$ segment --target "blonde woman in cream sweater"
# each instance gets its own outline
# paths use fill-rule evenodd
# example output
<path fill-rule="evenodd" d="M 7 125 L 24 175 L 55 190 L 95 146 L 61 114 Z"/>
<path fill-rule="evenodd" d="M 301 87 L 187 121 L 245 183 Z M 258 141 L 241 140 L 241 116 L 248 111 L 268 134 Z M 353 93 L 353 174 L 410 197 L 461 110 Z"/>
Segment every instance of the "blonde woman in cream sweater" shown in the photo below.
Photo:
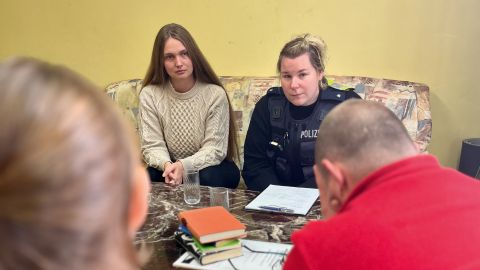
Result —
<path fill-rule="evenodd" d="M 150 66 L 143 82 L 144 87 L 140 94 L 140 130 L 143 156 L 148 166 L 148 171 L 152 181 L 163 181 L 168 184 L 175 185 L 181 184 L 183 175 L 186 171 L 198 170 L 200 175 L 200 184 L 210 186 L 222 186 L 230 188 L 237 188 L 240 176 L 239 170 L 233 161 L 238 155 L 238 151 L 234 121 L 231 106 L 227 95 L 218 78 L 199 49 L 190 33 L 183 27 L 177 24 L 168 24 L 161 28 L 155 40 Z"/>

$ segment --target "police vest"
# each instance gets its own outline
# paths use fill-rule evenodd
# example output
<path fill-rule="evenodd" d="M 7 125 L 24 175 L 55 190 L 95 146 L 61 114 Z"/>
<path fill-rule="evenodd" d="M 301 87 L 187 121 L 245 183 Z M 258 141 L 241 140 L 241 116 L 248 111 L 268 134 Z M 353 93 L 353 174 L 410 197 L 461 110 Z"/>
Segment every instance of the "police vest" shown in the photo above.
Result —
<path fill-rule="evenodd" d="M 268 90 L 267 95 L 269 95 L 268 105 L 270 116 L 270 123 L 272 132 L 271 139 L 267 148 L 267 155 L 271 161 L 280 180 L 286 184 L 295 186 L 300 184 L 309 179 L 314 179 L 313 169 L 315 144 L 318 130 L 321 123 L 329 111 L 346 99 L 346 91 L 333 88 L 329 87 L 321 91 L 320 95 L 312 112 L 309 116 L 301 120 L 296 120 L 291 117 L 289 103 L 280 87 L 275 87 Z M 292 172 L 295 168 L 300 169 L 293 166 L 300 166 L 303 174 L 303 179 L 292 179 Z"/>

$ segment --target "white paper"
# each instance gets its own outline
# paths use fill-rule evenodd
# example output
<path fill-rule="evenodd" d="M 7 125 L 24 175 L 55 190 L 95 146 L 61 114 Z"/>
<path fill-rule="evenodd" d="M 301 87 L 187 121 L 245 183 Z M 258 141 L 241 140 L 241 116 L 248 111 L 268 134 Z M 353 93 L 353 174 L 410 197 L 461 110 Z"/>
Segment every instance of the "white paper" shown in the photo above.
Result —
<path fill-rule="evenodd" d="M 268 242 L 251 240 L 241 239 L 243 250 L 243 256 L 230 259 L 236 268 L 242 270 L 253 270 L 276 269 L 281 269 L 283 261 L 288 253 L 292 249 L 292 244 L 285 244 Z M 186 252 L 178 258 L 172 265 L 175 267 L 191 269 L 214 270 L 232 270 L 233 268 L 230 263 L 226 260 L 206 265 L 202 265 L 187 252 Z M 269 252 L 282 253 L 280 254 L 269 254 L 253 252 L 246 249 L 245 245 L 252 250 Z"/>
<path fill-rule="evenodd" d="M 260 206 L 273 206 L 292 210 L 291 214 L 306 215 L 319 196 L 319 189 L 284 186 L 274 185 L 269 185 L 265 190 L 256 197 L 253 201 L 246 205 L 245 209 L 249 210 L 270 211 L 270 210 L 261 208 Z"/>

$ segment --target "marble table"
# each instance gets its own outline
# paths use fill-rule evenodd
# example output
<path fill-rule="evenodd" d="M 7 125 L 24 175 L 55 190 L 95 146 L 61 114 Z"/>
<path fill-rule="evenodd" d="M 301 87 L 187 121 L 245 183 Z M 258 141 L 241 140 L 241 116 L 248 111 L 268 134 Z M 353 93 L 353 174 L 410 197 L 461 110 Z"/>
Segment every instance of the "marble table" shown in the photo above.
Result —
<path fill-rule="evenodd" d="M 137 234 L 135 241 L 137 243 L 144 242 L 152 247 L 152 254 L 148 264 L 142 269 L 174 269 L 171 264 L 184 252 L 178 248 L 172 235 L 178 226 L 177 214 L 183 210 L 209 206 L 209 194 L 208 187 L 201 187 L 202 197 L 200 203 L 194 206 L 187 205 L 183 200 L 183 194 L 181 186 L 177 187 L 171 187 L 162 183 L 153 183 L 151 194 L 149 200 L 149 211 L 145 225 L 142 228 Z M 290 237 L 292 232 L 299 229 L 310 220 L 316 220 L 321 218 L 320 205 L 317 201 L 312 207 L 307 216 L 300 216 L 259 212 L 245 211 L 243 207 L 259 194 L 257 192 L 240 189 L 235 190 L 230 190 L 230 212 L 236 216 L 247 228 L 247 239 L 286 243 L 290 242 Z"/>

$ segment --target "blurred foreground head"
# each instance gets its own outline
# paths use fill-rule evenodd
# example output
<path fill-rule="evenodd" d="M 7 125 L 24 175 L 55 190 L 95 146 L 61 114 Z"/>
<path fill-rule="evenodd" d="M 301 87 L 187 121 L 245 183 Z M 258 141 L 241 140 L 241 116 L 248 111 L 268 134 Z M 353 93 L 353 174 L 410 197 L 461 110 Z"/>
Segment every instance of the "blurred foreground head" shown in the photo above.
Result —
<path fill-rule="evenodd" d="M 314 170 L 321 195 L 321 202 L 323 214 L 327 218 L 336 213 L 342 206 L 348 196 L 359 181 L 371 173 L 382 167 L 405 158 L 419 154 L 415 143 L 411 139 L 405 127 L 395 114 L 382 104 L 377 102 L 361 100 L 348 100 L 334 108 L 327 116 L 320 127 L 317 137 L 315 152 L 315 163 Z"/>
<path fill-rule="evenodd" d="M 142 223 L 146 212 L 146 196 L 149 182 L 143 170 L 139 168 L 140 161 L 131 132 L 106 96 L 98 89 L 75 73 L 63 67 L 51 65 L 37 60 L 26 58 L 12 58 L 0 64 L 0 247 L 0 269 L 136 269 L 139 264 L 132 241 L 135 232 Z"/>

